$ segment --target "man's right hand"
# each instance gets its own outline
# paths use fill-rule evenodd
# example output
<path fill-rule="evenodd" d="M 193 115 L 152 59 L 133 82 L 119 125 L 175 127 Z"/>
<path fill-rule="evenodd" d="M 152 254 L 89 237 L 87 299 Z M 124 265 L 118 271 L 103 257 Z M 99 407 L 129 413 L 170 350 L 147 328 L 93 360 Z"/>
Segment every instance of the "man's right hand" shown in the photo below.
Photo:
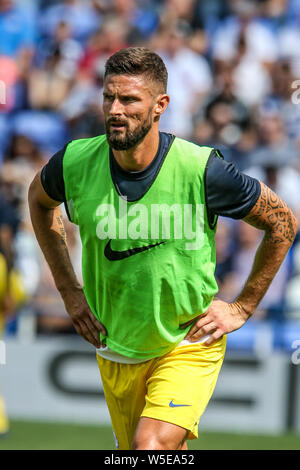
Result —
<path fill-rule="evenodd" d="M 50 268 L 55 284 L 63 299 L 66 310 L 69 315 L 76 330 L 84 339 L 92 344 L 97 348 L 101 347 L 100 334 L 107 335 L 105 328 L 95 317 L 89 307 L 83 290 L 76 276 L 70 259 L 62 214 L 59 206 L 62 202 L 50 198 L 44 189 L 41 180 L 41 170 L 36 175 L 30 186 L 28 193 L 28 199 L 31 219 L 34 231 L 41 249 Z"/>
<path fill-rule="evenodd" d="M 84 339 L 92 344 L 97 348 L 101 348 L 100 335 L 101 332 L 105 337 L 107 333 L 103 325 L 97 320 L 89 307 L 84 293 L 82 289 L 77 290 L 62 295 L 67 312 L 69 315 L 76 330 Z"/>

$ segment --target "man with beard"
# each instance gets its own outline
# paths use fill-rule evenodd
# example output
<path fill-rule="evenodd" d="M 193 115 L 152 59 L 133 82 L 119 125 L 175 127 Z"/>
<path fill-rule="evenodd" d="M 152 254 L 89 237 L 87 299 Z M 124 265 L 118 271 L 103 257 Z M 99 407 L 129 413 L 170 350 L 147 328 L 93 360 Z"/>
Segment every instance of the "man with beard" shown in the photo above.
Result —
<path fill-rule="evenodd" d="M 106 63 L 103 100 L 106 134 L 93 138 L 74 140 L 52 158 L 32 182 L 29 192 L 29 202 L 32 221 L 37 238 L 77 332 L 97 348 L 97 355 L 104 391 L 119 449 L 187 449 L 186 439 L 197 438 L 199 420 L 212 394 L 225 353 L 226 334 L 240 328 L 252 314 L 267 290 L 295 237 L 296 223 L 291 211 L 281 199 L 262 183 L 241 173 L 231 164 L 225 162 L 217 150 L 198 146 L 167 133 L 159 132 L 159 119 L 168 106 L 167 71 L 161 57 L 145 48 L 128 48 L 115 53 Z M 245 221 L 266 232 L 258 249 L 249 278 L 237 299 L 230 304 L 214 299 L 217 289 L 214 273 L 216 261 L 214 239 L 217 218 L 219 214 Z M 64 228 L 59 206 L 63 201 L 70 220 L 79 226 L 82 243 L 82 265 L 84 288 L 78 282 L 69 258 Z"/>

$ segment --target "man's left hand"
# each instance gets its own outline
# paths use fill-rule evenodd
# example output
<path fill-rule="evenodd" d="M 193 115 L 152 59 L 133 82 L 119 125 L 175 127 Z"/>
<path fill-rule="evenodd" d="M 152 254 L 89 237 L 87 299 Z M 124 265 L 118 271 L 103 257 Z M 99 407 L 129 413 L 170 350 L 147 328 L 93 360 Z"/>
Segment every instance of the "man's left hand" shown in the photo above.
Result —
<path fill-rule="evenodd" d="M 203 336 L 210 335 L 209 339 L 203 343 L 208 346 L 226 334 L 236 330 L 243 326 L 248 319 L 250 315 L 244 310 L 240 304 L 234 303 L 229 304 L 220 300 L 214 300 L 204 315 L 201 315 L 194 325 L 192 327 L 184 339 L 193 342 L 198 342 Z"/>

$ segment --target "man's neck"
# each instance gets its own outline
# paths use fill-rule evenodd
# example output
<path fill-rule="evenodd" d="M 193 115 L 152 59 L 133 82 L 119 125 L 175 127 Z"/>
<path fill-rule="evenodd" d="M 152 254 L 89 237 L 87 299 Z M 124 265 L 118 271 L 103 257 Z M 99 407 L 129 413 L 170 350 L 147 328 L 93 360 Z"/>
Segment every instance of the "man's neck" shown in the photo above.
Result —
<path fill-rule="evenodd" d="M 113 155 L 120 167 L 127 171 L 140 171 L 147 167 L 151 163 L 155 156 L 158 150 L 159 144 L 159 135 L 158 128 L 154 129 L 152 128 L 141 142 L 128 150 L 118 150 L 112 149 Z"/>

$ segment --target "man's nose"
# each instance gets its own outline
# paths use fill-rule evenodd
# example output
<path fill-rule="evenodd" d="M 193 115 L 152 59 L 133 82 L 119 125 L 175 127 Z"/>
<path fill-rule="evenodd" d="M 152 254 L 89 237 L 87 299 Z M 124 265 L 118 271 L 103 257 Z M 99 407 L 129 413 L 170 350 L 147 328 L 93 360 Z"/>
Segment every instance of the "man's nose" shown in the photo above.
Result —
<path fill-rule="evenodd" d="M 123 111 L 122 106 L 119 100 L 117 99 L 115 99 L 112 103 L 110 110 L 110 114 L 115 115 L 121 115 Z"/>

